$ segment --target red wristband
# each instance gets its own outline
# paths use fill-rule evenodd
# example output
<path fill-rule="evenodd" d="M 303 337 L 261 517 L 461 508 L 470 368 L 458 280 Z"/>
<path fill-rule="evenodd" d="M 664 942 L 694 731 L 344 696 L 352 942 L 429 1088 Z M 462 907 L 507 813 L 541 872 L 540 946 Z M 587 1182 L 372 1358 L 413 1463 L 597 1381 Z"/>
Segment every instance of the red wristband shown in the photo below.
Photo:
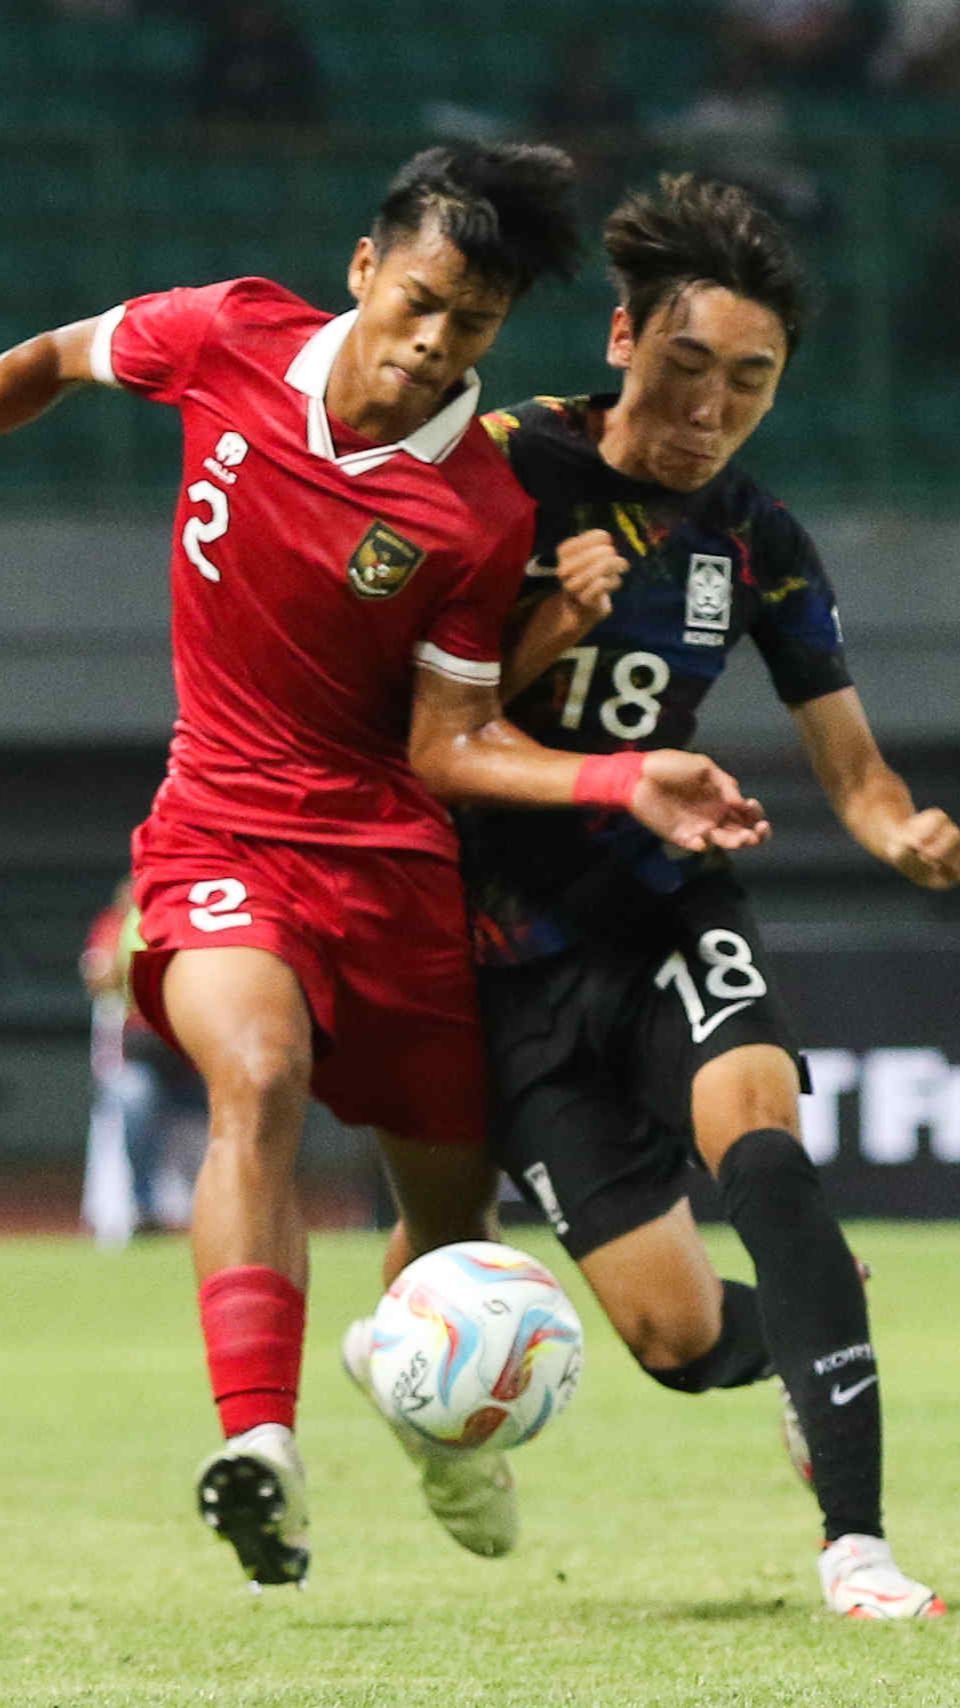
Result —
<path fill-rule="evenodd" d="M 633 791 L 642 777 L 647 754 L 631 751 L 604 755 L 592 755 L 585 757 L 574 780 L 573 799 L 575 804 L 629 809 L 632 803 Z"/>

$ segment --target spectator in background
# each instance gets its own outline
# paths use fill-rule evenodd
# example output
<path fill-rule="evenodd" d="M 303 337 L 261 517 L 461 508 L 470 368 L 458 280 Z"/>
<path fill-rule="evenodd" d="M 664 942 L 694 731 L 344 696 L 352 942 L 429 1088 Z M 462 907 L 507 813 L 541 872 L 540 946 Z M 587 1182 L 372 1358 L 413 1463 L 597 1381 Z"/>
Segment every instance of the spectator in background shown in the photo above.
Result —
<path fill-rule="evenodd" d="M 111 901 L 93 920 L 80 961 L 80 972 L 91 999 L 91 1106 L 82 1215 L 102 1245 L 125 1245 L 133 1233 L 188 1226 L 193 1184 L 205 1136 L 206 1100 L 201 1081 L 190 1066 L 153 1033 L 130 1002 L 127 990 L 130 957 L 136 940 L 137 913 L 133 906 L 130 879 L 125 877 L 117 886 Z M 197 1142 L 176 1159 L 171 1155 L 170 1141 L 175 1129 L 191 1122 Z"/>
<path fill-rule="evenodd" d="M 211 21 L 197 85 L 197 114 L 206 121 L 235 124 L 260 123 L 305 124 L 321 121 L 321 77 L 312 45 L 282 4 L 271 4 L 264 0 L 246 0 L 235 7 L 223 4 Z"/>
<path fill-rule="evenodd" d="M 877 73 L 879 80 L 907 94 L 942 96 L 960 94 L 960 0 L 893 0 L 889 32 L 877 57 Z"/>
<path fill-rule="evenodd" d="M 939 218 L 934 221 L 919 256 L 916 276 L 904 292 L 898 308 L 898 331 L 902 356 L 918 367 L 926 381 L 950 389 L 955 366 L 960 359 L 960 298 L 957 291 L 957 280 L 960 275 L 960 173 L 955 172 L 945 178 L 945 193 Z M 928 432 L 937 433 L 937 418 L 929 414 Z M 952 439 L 947 439 L 948 454 Z"/>
<path fill-rule="evenodd" d="M 69 18 L 77 17 L 82 18 L 124 19 L 134 16 L 137 9 L 135 0 L 46 0 L 46 10 L 52 14 Z"/>
<path fill-rule="evenodd" d="M 960 171 L 949 148 L 927 153 L 922 147 L 911 157 L 900 157 L 900 169 L 910 171 L 910 187 L 920 206 L 925 187 L 930 201 L 912 249 L 909 282 L 902 287 L 897 310 L 898 337 L 903 360 L 913 362 L 935 386 L 950 385 L 951 366 L 960 358 L 960 302 L 955 285 L 960 271 Z M 941 102 L 952 126 L 953 113 L 949 98 L 960 94 L 960 0 L 894 0 L 889 32 L 875 63 L 877 81 L 895 93 L 916 99 Z M 927 430 L 934 437 L 938 431 L 938 414 L 930 411 Z M 931 180 L 937 185 L 936 199 L 929 194 Z"/>
<path fill-rule="evenodd" d="M 813 173 L 795 157 L 788 106 L 781 91 L 769 81 L 756 56 L 731 40 L 722 41 L 713 73 L 705 87 L 695 92 L 689 104 L 650 127 L 649 140 L 670 151 L 671 158 L 702 177 L 720 177 L 746 189 L 772 213 L 798 227 L 819 225 L 826 210 L 824 195 Z"/>
<path fill-rule="evenodd" d="M 165 16 L 181 19 L 197 25 L 209 24 L 220 18 L 224 10 L 224 0 L 137 0 L 137 12 L 144 16 Z"/>
<path fill-rule="evenodd" d="M 610 71 L 610 36 L 593 27 L 573 30 L 560 40 L 549 80 L 542 86 L 534 104 L 534 118 L 544 138 L 574 153 L 581 171 L 584 195 L 605 209 L 620 186 L 628 150 L 633 167 L 637 167 L 636 131 L 633 98 L 629 88 Z"/>
<path fill-rule="evenodd" d="M 872 57 L 884 35 L 888 11 L 887 0 L 726 0 L 722 33 L 728 47 L 747 57 L 759 75 L 773 87 L 789 93 L 846 95 L 869 84 Z"/>

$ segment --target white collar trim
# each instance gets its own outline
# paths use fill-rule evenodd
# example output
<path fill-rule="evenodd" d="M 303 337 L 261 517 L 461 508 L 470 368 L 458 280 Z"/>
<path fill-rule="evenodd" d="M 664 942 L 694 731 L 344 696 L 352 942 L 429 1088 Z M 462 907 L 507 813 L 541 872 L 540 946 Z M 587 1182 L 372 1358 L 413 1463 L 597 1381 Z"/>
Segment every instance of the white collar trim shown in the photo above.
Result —
<path fill-rule="evenodd" d="M 346 474 L 357 475 L 377 467 L 399 452 L 405 452 L 421 462 L 434 464 L 442 461 L 457 447 L 479 406 L 480 381 L 473 368 L 464 375 L 463 389 L 433 417 L 406 439 L 390 445 L 379 445 L 338 456 L 331 435 L 324 400 L 333 364 L 357 318 L 359 310 L 352 310 L 328 322 L 308 340 L 292 361 L 285 375 L 286 382 L 308 396 L 307 423 L 308 447 L 312 453 L 337 464 Z"/>

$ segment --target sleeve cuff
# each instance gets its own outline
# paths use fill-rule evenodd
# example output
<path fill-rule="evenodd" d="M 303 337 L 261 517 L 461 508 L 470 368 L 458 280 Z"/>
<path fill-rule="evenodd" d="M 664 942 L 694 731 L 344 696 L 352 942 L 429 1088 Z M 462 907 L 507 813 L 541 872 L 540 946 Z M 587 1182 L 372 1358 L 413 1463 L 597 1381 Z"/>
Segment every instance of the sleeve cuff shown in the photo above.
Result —
<path fill-rule="evenodd" d="M 414 659 L 417 664 L 459 681 L 488 686 L 495 686 L 500 682 L 501 668 L 499 661 L 480 661 L 467 659 L 448 653 L 431 642 L 422 642 L 414 648 Z"/>
<path fill-rule="evenodd" d="M 112 361 L 112 340 L 114 332 L 125 315 L 127 305 L 121 304 L 100 316 L 95 329 L 90 349 L 90 366 L 93 379 L 100 384 L 108 386 L 117 387 L 120 383 L 115 374 Z"/>

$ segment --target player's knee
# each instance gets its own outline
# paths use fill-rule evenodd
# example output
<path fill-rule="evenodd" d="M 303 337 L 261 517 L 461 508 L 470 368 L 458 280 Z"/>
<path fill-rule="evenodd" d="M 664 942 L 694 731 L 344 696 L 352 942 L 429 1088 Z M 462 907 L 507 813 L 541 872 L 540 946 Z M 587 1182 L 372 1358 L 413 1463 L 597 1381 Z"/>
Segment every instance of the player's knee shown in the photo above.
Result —
<path fill-rule="evenodd" d="M 663 1373 L 671 1373 L 702 1358 L 712 1348 L 722 1330 L 719 1313 L 705 1312 L 701 1315 L 687 1314 L 662 1321 L 645 1313 L 639 1313 L 632 1319 L 619 1326 L 619 1332 L 638 1364 L 656 1379 Z"/>
<path fill-rule="evenodd" d="M 282 1036 L 254 1033 L 237 1043 L 228 1056 L 217 1064 L 209 1079 L 211 1108 L 219 1118 L 218 1126 L 256 1137 L 269 1135 L 277 1126 L 301 1119 L 309 1092 L 311 1061 L 309 1053 L 298 1041 Z"/>
<path fill-rule="evenodd" d="M 716 1171 L 720 1157 L 741 1135 L 759 1131 L 797 1132 L 798 1117 L 795 1067 L 787 1052 L 765 1046 L 750 1046 L 728 1052 L 704 1064 L 693 1079 L 692 1096 L 697 1142 L 710 1166 Z"/>

